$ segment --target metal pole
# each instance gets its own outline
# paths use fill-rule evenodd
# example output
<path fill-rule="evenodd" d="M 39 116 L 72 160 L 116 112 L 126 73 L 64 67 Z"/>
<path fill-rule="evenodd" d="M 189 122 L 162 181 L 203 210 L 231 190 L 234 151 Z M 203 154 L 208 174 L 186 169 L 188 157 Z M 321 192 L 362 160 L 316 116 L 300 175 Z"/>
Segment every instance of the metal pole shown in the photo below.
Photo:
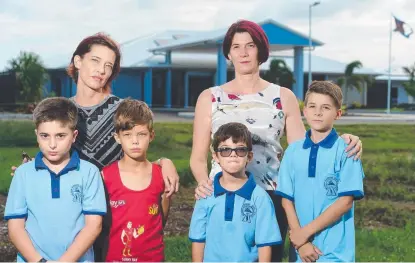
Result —
<path fill-rule="evenodd" d="M 386 113 L 389 114 L 390 114 L 390 110 L 391 94 L 391 55 L 392 37 L 392 15 L 390 18 L 390 27 L 389 44 L 389 60 L 388 77 L 388 81 L 387 98 L 387 108 Z"/>
<path fill-rule="evenodd" d="M 311 53 L 312 45 L 311 32 L 312 34 L 311 25 L 312 7 L 314 5 L 310 4 L 309 7 L 309 51 L 308 68 L 308 87 L 310 86 L 312 81 L 311 68 Z"/>
<path fill-rule="evenodd" d="M 316 6 L 320 4 L 320 1 L 317 1 L 309 5 L 309 50 L 308 69 L 308 85 L 309 87 L 312 81 L 312 73 L 311 63 L 312 57 L 311 58 L 312 47 L 312 28 L 312 7 Z"/>

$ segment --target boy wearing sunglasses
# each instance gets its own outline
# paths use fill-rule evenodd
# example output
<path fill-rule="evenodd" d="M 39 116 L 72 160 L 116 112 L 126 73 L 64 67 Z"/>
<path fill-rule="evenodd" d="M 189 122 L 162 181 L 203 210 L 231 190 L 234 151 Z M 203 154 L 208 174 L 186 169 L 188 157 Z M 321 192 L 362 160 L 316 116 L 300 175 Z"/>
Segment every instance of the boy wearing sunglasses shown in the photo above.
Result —
<path fill-rule="evenodd" d="M 281 235 L 276 220 L 274 207 L 268 194 L 260 187 L 256 185 L 253 175 L 246 171 L 245 167 L 253 158 L 251 135 L 246 126 L 240 123 L 229 123 L 220 127 L 214 135 L 212 146 L 213 150 L 212 156 L 223 170 L 214 177 L 214 194 L 205 199 L 201 199 L 196 202 L 190 225 L 189 238 L 192 243 L 192 262 L 269 262 L 271 258 L 271 246 L 282 243 Z"/>

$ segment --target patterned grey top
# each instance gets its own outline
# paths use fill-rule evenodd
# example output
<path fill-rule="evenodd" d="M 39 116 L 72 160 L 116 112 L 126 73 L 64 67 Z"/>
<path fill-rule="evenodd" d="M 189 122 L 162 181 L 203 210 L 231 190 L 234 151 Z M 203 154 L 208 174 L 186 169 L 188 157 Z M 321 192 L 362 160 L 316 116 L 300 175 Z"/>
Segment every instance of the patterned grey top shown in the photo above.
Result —
<path fill-rule="evenodd" d="M 247 169 L 254 175 L 256 183 L 266 190 L 275 190 L 277 187 L 277 179 L 280 161 L 283 151 L 280 142 L 285 126 L 285 118 L 280 99 L 280 86 L 272 84 L 260 92 L 252 94 L 230 94 L 225 92 L 221 87 L 217 86 L 210 89 L 212 94 L 212 123 L 211 134 L 213 135 L 221 125 L 231 122 L 239 122 L 245 124 L 252 134 L 253 150 L 254 156 L 252 161 L 248 164 Z M 212 168 L 209 175 L 211 179 L 221 170 L 220 166 L 212 159 Z"/>
<path fill-rule="evenodd" d="M 115 140 L 113 136 L 114 129 L 113 118 L 117 108 L 122 99 L 113 95 L 109 95 L 104 101 L 97 105 L 89 107 L 82 107 L 75 102 L 73 97 L 70 99 L 74 102 L 78 109 L 78 121 L 77 128 L 79 133 L 73 146 L 78 152 L 82 160 L 88 161 L 96 165 L 100 170 L 105 166 L 120 158 L 122 154 L 122 148 Z"/>

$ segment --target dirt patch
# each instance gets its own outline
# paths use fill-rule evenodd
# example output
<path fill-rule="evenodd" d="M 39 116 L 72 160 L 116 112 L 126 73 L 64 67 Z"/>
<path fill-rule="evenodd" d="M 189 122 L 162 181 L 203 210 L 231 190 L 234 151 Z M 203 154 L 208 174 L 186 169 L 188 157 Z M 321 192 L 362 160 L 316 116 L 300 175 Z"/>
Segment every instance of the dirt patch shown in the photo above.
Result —
<path fill-rule="evenodd" d="M 170 214 L 165 229 L 165 236 L 187 235 L 191 217 L 193 210 L 194 199 L 193 198 L 193 189 L 189 188 L 182 188 L 177 195 L 175 195 L 172 201 L 172 205 L 170 210 Z M 16 256 L 17 252 L 14 246 L 10 242 L 8 236 L 7 223 L 4 219 L 0 223 L 0 262 L 12 262 L 16 260 Z M 4 215 L 4 210 L 6 202 L 6 196 L 0 195 L 0 211 L 2 218 Z"/>
<path fill-rule="evenodd" d="M 7 226 L 7 222 L 5 220 L 1 220 L 0 223 L 0 261 L 3 262 L 7 262 L 16 261 L 16 256 L 17 252 L 15 248 L 10 242 L 8 236 Z M 1 206 L 0 212 L 3 219 L 4 216 L 4 211 L 6 202 L 6 198 L 4 195 L 0 195 L 0 208 Z"/>
<path fill-rule="evenodd" d="M 164 230 L 166 236 L 187 235 L 193 210 L 194 202 L 195 202 L 194 197 L 194 188 L 181 188 L 178 194 L 175 195 L 173 199 L 169 215 L 166 226 Z"/>

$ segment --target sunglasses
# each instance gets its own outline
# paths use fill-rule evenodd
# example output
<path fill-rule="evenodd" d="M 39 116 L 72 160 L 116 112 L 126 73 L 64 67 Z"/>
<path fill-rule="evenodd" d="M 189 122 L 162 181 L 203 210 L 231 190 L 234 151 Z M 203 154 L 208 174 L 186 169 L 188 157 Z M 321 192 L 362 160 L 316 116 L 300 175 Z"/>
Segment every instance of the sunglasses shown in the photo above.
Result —
<path fill-rule="evenodd" d="M 219 152 L 222 157 L 229 157 L 232 153 L 232 151 L 235 151 L 236 155 L 240 157 L 244 157 L 248 154 L 249 150 L 248 147 L 239 147 L 233 148 L 225 147 L 223 148 L 218 148 L 216 152 Z"/>

